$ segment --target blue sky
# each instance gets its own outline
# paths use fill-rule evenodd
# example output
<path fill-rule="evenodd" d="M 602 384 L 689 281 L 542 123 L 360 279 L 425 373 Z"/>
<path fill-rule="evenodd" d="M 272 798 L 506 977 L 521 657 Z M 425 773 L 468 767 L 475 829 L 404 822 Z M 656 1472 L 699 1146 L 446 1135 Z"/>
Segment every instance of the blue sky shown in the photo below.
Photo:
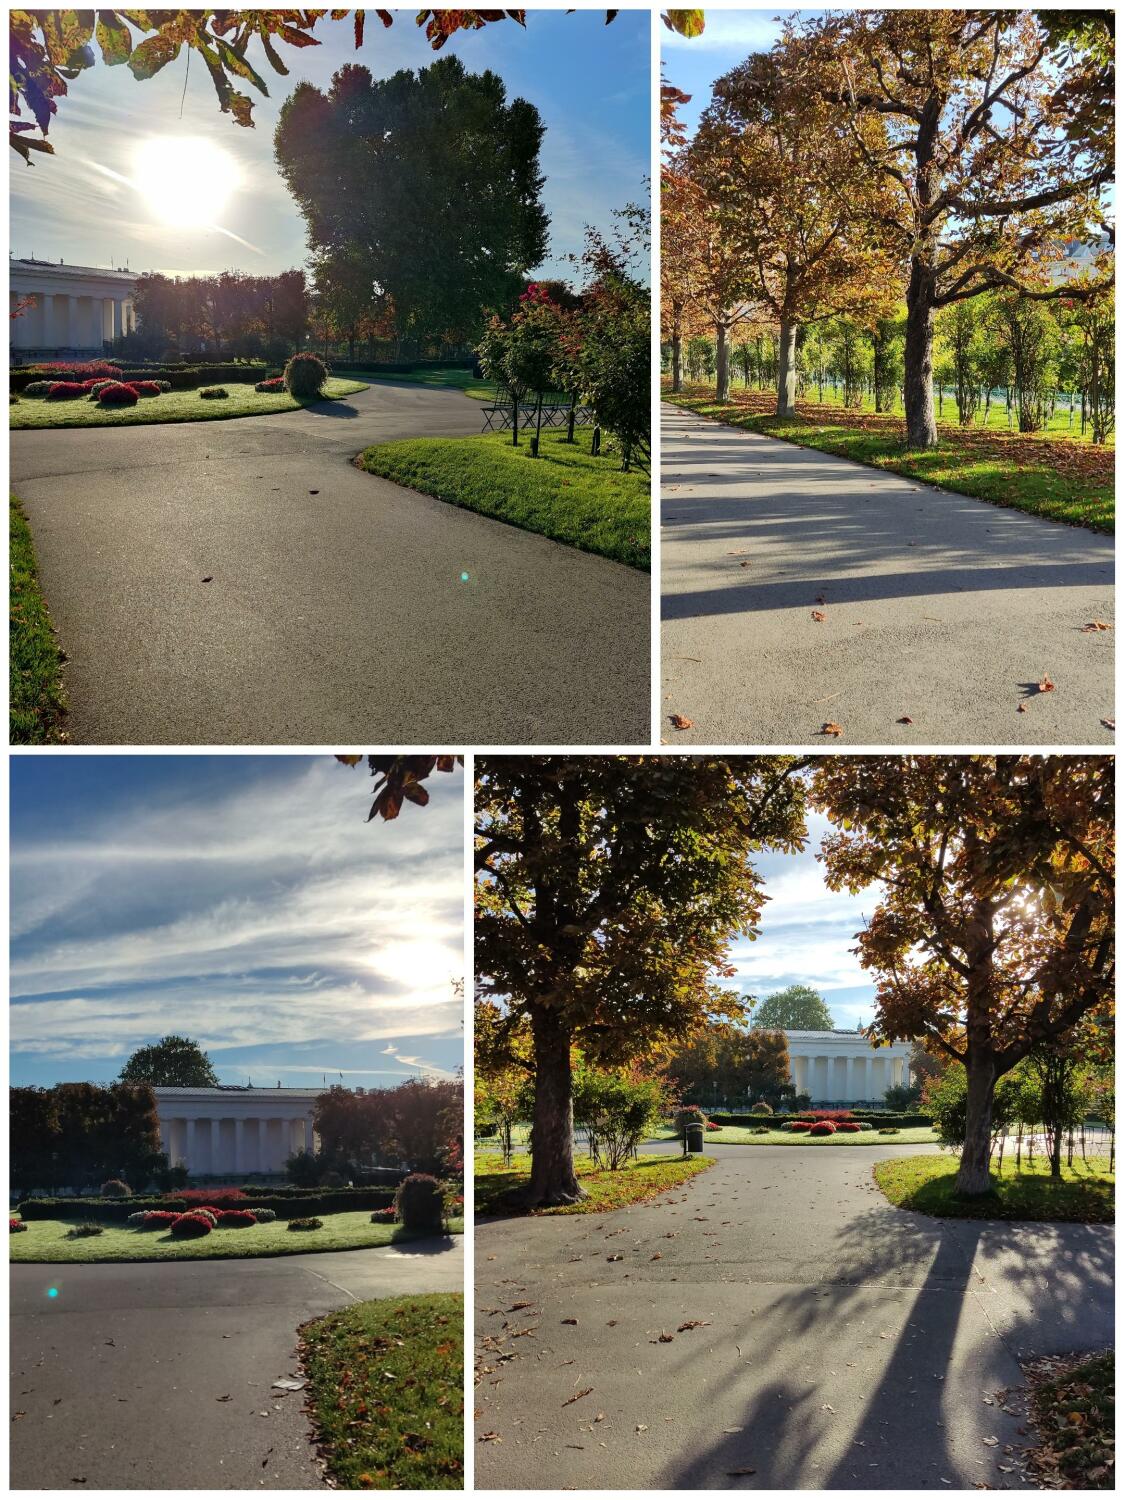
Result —
<path fill-rule="evenodd" d="M 137 83 L 125 67 L 109 68 L 99 62 L 73 83 L 49 132 L 56 156 L 36 158 L 32 169 L 16 162 L 10 173 L 10 245 L 17 255 L 182 274 L 214 272 L 230 268 L 269 274 L 305 263 L 304 225 L 274 166 L 271 141 L 279 107 L 299 81 L 325 86 L 343 63 L 358 60 L 378 76 L 428 65 L 445 52 L 457 54 L 471 71 L 497 71 L 511 96 L 524 96 L 539 109 L 547 127 L 540 159 L 547 181 L 543 197 L 552 220 L 550 259 L 538 270 L 541 277 L 571 275 L 564 255 L 580 250 L 586 222 L 609 229 L 613 209 L 643 198 L 650 167 L 650 12 L 624 11 L 607 27 L 603 12 L 530 11 L 525 29 L 507 20 L 452 38 L 441 54 L 433 54 L 411 11 L 399 11 L 388 30 L 369 12 L 364 47 L 355 53 L 349 22 L 318 22 L 319 47 L 279 48 L 290 74 L 280 78 L 256 52 L 252 59 L 272 92 L 263 100 L 253 88 L 255 129 L 242 129 L 220 112 L 210 80 L 196 56 L 186 77 L 184 55 L 149 81 Z M 243 183 L 223 214 L 222 225 L 262 251 L 258 255 L 212 230 L 189 231 L 157 224 L 137 191 L 99 172 L 98 166 L 128 177 L 139 141 L 153 135 L 202 137 L 232 155 Z"/>
<path fill-rule="evenodd" d="M 837 1026 L 850 1029 L 873 1018 L 873 985 L 853 954 L 854 936 L 875 909 L 877 890 L 873 887 L 857 896 L 828 891 L 816 853 L 829 824 L 820 814 L 808 815 L 809 842 L 797 856 L 773 853 L 756 856 L 753 864 L 764 878 L 768 897 L 757 941 L 738 941 L 729 955 L 738 973 L 731 986 L 758 998 L 794 983 L 806 984 L 822 993 Z"/>
<path fill-rule="evenodd" d="M 375 1088 L 421 1074 L 448 1076 L 463 1064 L 462 1009 L 450 981 L 463 972 L 463 771 L 434 775 L 427 809 L 407 808 L 397 823 L 366 822 L 370 776 L 325 756 L 69 756 L 11 757 L 11 1081 L 17 1084 L 112 1080 L 131 1051 L 172 1031 L 193 1037 L 209 1052 L 222 1082 L 320 1086 L 323 1080 Z"/>
<path fill-rule="evenodd" d="M 662 26 L 661 47 L 663 70 L 668 82 L 692 96 L 690 103 L 680 107 L 677 113 L 691 135 L 709 101 L 714 82 L 754 52 L 769 50 L 781 34 L 783 19 L 793 16 L 803 19 L 823 13 L 818 11 L 786 11 L 773 7 L 757 9 L 719 10 L 709 6 L 705 12 L 706 21 L 704 33 L 695 39 L 683 38 Z"/>

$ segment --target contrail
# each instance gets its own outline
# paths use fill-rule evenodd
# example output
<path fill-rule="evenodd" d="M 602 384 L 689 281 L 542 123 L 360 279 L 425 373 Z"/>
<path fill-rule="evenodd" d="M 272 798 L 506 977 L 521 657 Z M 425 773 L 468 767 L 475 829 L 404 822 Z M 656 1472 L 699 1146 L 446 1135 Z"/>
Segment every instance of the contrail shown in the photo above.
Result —
<path fill-rule="evenodd" d="M 130 188 L 140 196 L 143 196 L 141 189 L 135 180 L 116 171 L 100 163 L 87 158 L 78 158 L 82 163 L 105 176 Z M 216 224 L 207 224 L 200 227 L 226 236 L 258 255 L 265 255 L 265 251 L 234 232 Z"/>

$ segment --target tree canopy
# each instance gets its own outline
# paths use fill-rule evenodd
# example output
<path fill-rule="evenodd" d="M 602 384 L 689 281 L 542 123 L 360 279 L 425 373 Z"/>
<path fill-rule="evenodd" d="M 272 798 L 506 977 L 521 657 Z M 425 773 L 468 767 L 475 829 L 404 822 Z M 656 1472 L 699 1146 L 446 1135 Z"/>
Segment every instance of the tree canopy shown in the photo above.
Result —
<path fill-rule="evenodd" d="M 823 998 L 815 989 L 803 984 L 794 984 L 767 996 L 754 1006 L 751 1021 L 752 1027 L 761 1030 L 800 1030 L 829 1031 L 834 1028 L 833 1018 Z"/>
<path fill-rule="evenodd" d="M 219 1081 L 209 1057 L 194 1040 L 176 1035 L 168 1035 L 153 1044 L 139 1048 L 130 1055 L 119 1075 L 119 1082 L 169 1087 L 218 1087 Z"/>

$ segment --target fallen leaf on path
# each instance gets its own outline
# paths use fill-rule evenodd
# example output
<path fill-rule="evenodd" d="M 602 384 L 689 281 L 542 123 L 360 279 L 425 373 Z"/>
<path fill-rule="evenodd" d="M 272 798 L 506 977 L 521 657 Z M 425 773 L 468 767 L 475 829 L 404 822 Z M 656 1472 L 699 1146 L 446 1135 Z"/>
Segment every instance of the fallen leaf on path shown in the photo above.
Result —
<path fill-rule="evenodd" d="M 843 733 L 842 726 L 832 721 L 823 723 L 820 733 L 827 736 L 840 737 Z"/>
<path fill-rule="evenodd" d="M 1021 702 L 1017 706 L 1017 712 L 1022 714 L 1028 712 L 1025 704 Z"/>
<path fill-rule="evenodd" d="M 694 727 L 693 721 L 680 714 L 672 714 L 669 719 L 675 729 L 684 730 Z"/>
<path fill-rule="evenodd" d="M 745 1467 L 727 1471 L 728 1477 L 751 1475 L 757 1473 L 755 1468 Z"/>
<path fill-rule="evenodd" d="M 561 1320 L 562 1324 L 567 1325 L 577 1325 L 579 1319 L 572 1317 L 568 1317 Z"/>
<path fill-rule="evenodd" d="M 691 1319 L 684 1322 L 678 1327 L 677 1332 L 681 1333 L 687 1331 L 700 1327 L 709 1326 L 709 1322 Z"/>
<path fill-rule="evenodd" d="M 913 719 L 908 715 L 904 715 L 895 721 L 900 724 L 909 725 L 913 724 Z"/>
<path fill-rule="evenodd" d="M 648 1430 L 647 1424 L 637 1424 L 635 1429 L 637 1433 L 641 1433 Z"/>
<path fill-rule="evenodd" d="M 1110 630 L 1112 626 L 1104 622 L 1098 620 L 1094 620 L 1084 625 L 1082 629 L 1084 633 L 1091 633 L 1102 632 Z"/>
<path fill-rule="evenodd" d="M 1115 732 L 1115 720 L 1102 718 L 1100 722 L 1103 727 L 1112 732 Z"/>
<path fill-rule="evenodd" d="M 607 1261 L 612 1262 L 620 1261 L 624 1258 L 622 1253 L 615 1253 L 617 1254 L 612 1254 L 606 1257 Z"/>
<path fill-rule="evenodd" d="M 1039 693 L 1047 693 L 1055 691 L 1055 685 L 1045 673 L 1044 676 L 1037 685 Z"/>
<path fill-rule="evenodd" d="M 502 1438 L 500 1434 L 495 1432 L 488 1432 L 481 1435 L 478 1441 L 483 1442 L 501 1442 Z"/>
<path fill-rule="evenodd" d="M 822 622 L 826 620 L 826 615 L 823 611 L 816 610 L 811 611 L 813 621 Z"/>
<path fill-rule="evenodd" d="M 573 1403 L 592 1393 L 594 1388 L 590 1387 L 577 1392 L 562 1403 L 563 1407 Z"/>
<path fill-rule="evenodd" d="M 232 1396 L 228 1394 L 215 1398 L 219 1402 L 228 1402 L 232 1400 Z"/>

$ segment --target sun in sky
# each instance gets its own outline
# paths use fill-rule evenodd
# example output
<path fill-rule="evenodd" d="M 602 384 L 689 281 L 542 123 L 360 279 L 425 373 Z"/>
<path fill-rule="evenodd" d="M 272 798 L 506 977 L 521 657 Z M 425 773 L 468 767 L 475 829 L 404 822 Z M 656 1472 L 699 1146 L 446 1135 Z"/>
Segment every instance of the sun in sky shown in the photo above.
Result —
<path fill-rule="evenodd" d="M 229 200 L 239 187 L 241 175 L 236 161 L 222 148 L 203 138 L 156 136 L 141 142 L 136 149 L 133 166 L 133 181 L 153 217 L 167 226 L 188 229 L 216 227 Z"/>

